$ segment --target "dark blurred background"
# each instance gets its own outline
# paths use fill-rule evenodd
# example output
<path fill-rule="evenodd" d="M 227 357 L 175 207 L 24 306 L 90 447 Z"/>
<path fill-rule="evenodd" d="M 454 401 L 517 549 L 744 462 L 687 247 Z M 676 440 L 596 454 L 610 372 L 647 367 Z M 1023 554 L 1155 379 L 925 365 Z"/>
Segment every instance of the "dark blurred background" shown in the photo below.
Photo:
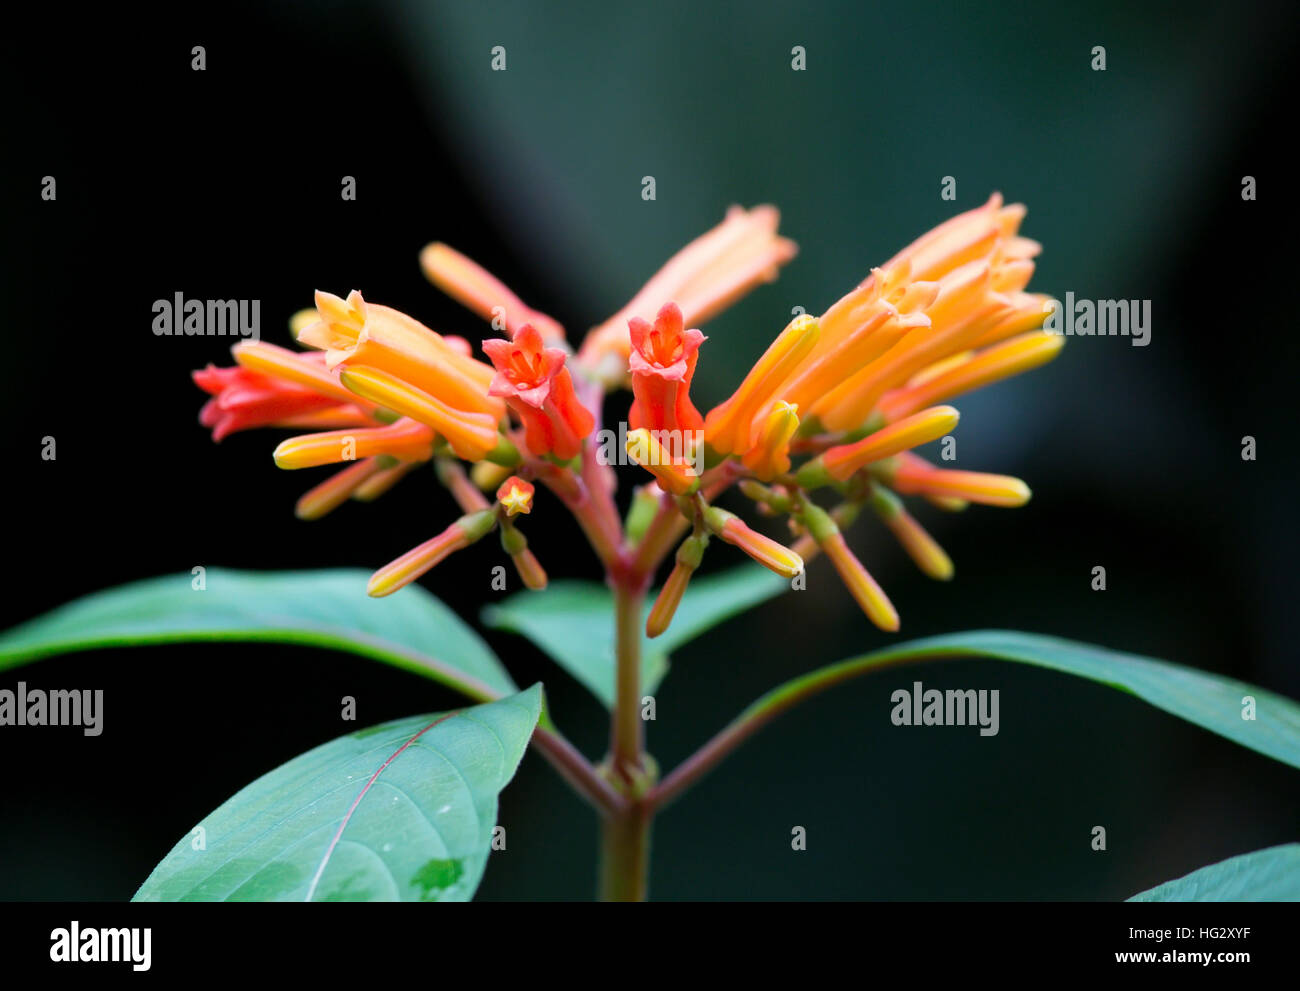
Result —
<path fill-rule="evenodd" d="M 1281 214 L 1292 198 L 1281 139 L 1294 95 L 1295 5 L 1016 5 L 408 3 L 179 4 L 156 13 L 29 11 L 5 38 L 5 358 L 6 572 L 0 626 L 10 626 L 91 590 L 200 565 L 251 568 L 376 567 L 441 529 L 455 509 L 426 473 L 408 479 L 376 506 L 349 505 L 319 523 L 295 522 L 292 502 L 324 473 L 276 471 L 270 432 L 238 434 L 215 448 L 195 419 L 202 400 L 189 369 L 229 361 L 222 338 L 156 338 L 149 328 L 155 298 L 260 298 L 264 338 L 288 344 L 286 320 L 321 288 L 395 306 L 441 330 L 480 339 L 487 329 L 424 282 L 416 253 L 435 238 L 456 245 L 577 336 L 618 308 L 676 248 L 717 222 L 730 203 L 776 202 L 801 252 L 782 277 L 711 322 L 694 392 L 703 408 L 725 397 L 797 305 L 818 313 L 918 233 L 998 191 L 1031 207 L 1023 231 L 1046 245 L 1032 290 L 1152 301 L 1152 343 L 1074 337 L 1054 365 L 961 401 L 958 465 L 1024 476 L 1036 496 L 1018 512 L 976 507 L 954 517 L 918 509 L 958 565 L 953 583 L 929 583 L 870 520 L 851 539 L 902 612 L 904 637 L 993 626 L 1052 633 L 1210 669 L 1298 697 L 1292 410 L 1294 240 Z M 667 812 L 656 826 L 652 894 L 665 899 L 1116 899 L 1231 855 L 1298 838 L 1300 785 L 1296 772 L 1109 689 L 1051 672 L 970 660 L 863 678 L 786 715 Z M 355 695 L 364 724 L 458 704 L 450 691 L 368 661 L 295 648 L 193 646 L 93 652 L 8 672 L 0 687 L 104 688 L 106 731 L 0 729 L 0 898 L 127 899 L 169 847 L 210 810 L 257 775 L 340 733 L 339 698 Z M 807 594 L 786 596 L 680 651 L 660 695 L 649 748 L 668 769 L 768 687 L 803 670 L 887 644 L 818 561 Z M 587 898 L 594 892 L 595 821 L 532 753 L 500 803 L 510 849 L 490 860 L 481 898 Z M 1001 733 L 892 727 L 889 694 L 915 677 L 932 686 L 1001 690 Z M 544 679 L 559 723 L 590 756 L 603 754 L 607 730 L 600 707 L 524 641 L 488 634 L 521 685 Z M 526 530 L 551 573 L 597 577 L 558 506 L 547 499 Z M 423 582 L 468 618 L 489 598 L 490 540 Z M 791 826 L 808 828 L 808 852 L 790 851 Z M 341 176 L 357 177 L 357 201 L 340 200 Z M 507 71 L 489 71 L 492 46 L 506 47 Z M 57 201 L 39 199 L 43 175 L 57 177 Z M 1242 436 L 1257 438 L 1258 461 L 1240 459 Z M 940 201 L 942 177 L 957 179 L 957 202 Z M 1090 850 L 1092 826 L 1107 828 L 1107 851 Z M 206 46 L 207 71 L 191 71 L 192 46 Z M 43 436 L 57 438 L 57 461 L 39 459 Z M 1090 590 L 1093 566 L 1107 568 L 1108 590 Z M 1242 202 L 1244 175 L 1258 180 L 1258 201 Z M 807 71 L 791 71 L 793 46 L 805 46 Z M 1106 47 L 1107 70 L 1091 70 L 1093 45 Z M 644 175 L 656 176 L 657 200 L 641 200 Z"/>

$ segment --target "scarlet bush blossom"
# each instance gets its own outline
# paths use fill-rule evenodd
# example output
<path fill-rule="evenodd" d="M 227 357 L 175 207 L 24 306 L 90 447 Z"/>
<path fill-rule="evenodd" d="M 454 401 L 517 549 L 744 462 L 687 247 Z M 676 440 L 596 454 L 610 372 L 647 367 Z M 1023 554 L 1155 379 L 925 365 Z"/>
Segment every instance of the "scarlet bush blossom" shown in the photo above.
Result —
<path fill-rule="evenodd" d="M 532 324 L 524 324 L 510 340 L 491 339 L 483 342 L 483 347 L 497 370 L 489 389 L 489 395 L 505 398 L 510 408 L 522 421 L 525 433 L 525 445 L 529 453 L 539 457 L 551 456 L 564 462 L 576 457 L 581 449 L 581 441 L 594 430 L 594 416 L 577 400 L 564 349 L 545 347 L 541 334 Z"/>
<path fill-rule="evenodd" d="M 654 431 L 669 431 L 680 434 L 702 430 L 705 421 L 692 403 L 688 394 L 704 335 L 697 329 L 684 330 L 682 312 L 675 303 L 667 303 L 661 308 L 652 325 L 639 317 L 632 317 L 628 323 L 630 339 L 629 368 L 634 399 L 628 417 L 630 428 L 637 429 L 644 427 Z"/>
<path fill-rule="evenodd" d="M 960 415 L 948 400 L 1054 358 L 1064 339 L 1040 330 L 1048 297 L 1026 291 L 1040 246 L 1017 232 L 1026 210 L 995 195 L 984 205 L 945 222 L 907 246 L 819 316 L 799 316 L 777 335 L 731 396 L 701 416 L 690 393 L 705 336 L 694 326 L 775 273 L 796 254 L 794 244 L 776 233 L 780 218 L 772 207 L 732 208 L 722 223 L 675 255 L 620 312 L 590 332 L 575 356 L 558 321 L 531 308 L 473 261 L 441 243 L 422 251 L 420 264 L 434 283 L 509 335 L 482 341 L 486 362 L 475 359 L 462 339 L 439 334 L 403 313 L 361 298 L 317 292 L 314 313 L 294 318 L 297 341 L 315 352 L 294 352 L 263 343 L 235 346 L 236 367 L 195 372 L 195 381 L 212 395 L 200 417 L 217 439 L 256 426 L 315 429 L 278 445 L 274 460 L 285 469 L 354 462 L 302 498 L 298 515 L 319 519 L 349 499 L 373 500 L 422 462 L 432 461 L 464 515 L 374 574 L 369 593 L 388 595 L 495 528 L 528 586 L 544 587 L 545 575 L 515 524 L 534 509 L 534 481 L 550 489 L 572 510 L 608 572 L 623 582 L 648 583 L 669 551 L 679 544 L 676 562 L 645 624 L 651 637 L 666 631 L 711 538 L 716 536 L 783 577 L 798 576 L 808 558 L 823 551 L 866 616 L 883 630 L 898 630 L 899 615 L 841 533 L 869 508 L 928 576 L 946 580 L 953 563 L 904 506 L 901 496 L 919 496 L 943 510 L 1024 504 L 1030 490 L 1016 478 L 935 467 L 912 451 L 953 431 Z M 608 388 L 631 387 L 627 452 L 658 484 L 637 497 L 625 526 L 614 509 L 614 474 L 589 445 Z M 765 515 L 785 515 L 795 539 L 791 548 L 755 530 L 714 501 L 735 486 Z M 704 451 L 671 449 L 664 438 L 703 436 Z"/>

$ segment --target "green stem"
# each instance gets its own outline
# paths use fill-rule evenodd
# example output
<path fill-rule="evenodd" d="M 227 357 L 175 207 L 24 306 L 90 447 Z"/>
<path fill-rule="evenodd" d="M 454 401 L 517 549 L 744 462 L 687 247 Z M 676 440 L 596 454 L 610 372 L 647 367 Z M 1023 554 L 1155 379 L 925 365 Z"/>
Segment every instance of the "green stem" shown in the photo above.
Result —
<path fill-rule="evenodd" d="M 640 712 L 642 614 L 646 583 L 622 569 L 610 576 L 615 592 L 617 678 L 615 703 L 612 714 L 609 774 L 613 782 L 630 800 L 624 807 L 607 811 L 603 819 L 600 876 L 600 897 L 606 901 L 640 901 L 647 897 L 650 826 L 653 812 L 641 799 L 649 783 L 644 756 L 644 726 Z"/>
<path fill-rule="evenodd" d="M 639 803 L 622 812 L 603 819 L 600 876 L 600 896 L 603 901 L 634 902 L 646 900 L 648 893 L 648 878 L 650 826 L 653 813 L 646 805 Z"/>
<path fill-rule="evenodd" d="M 644 733 L 644 725 L 640 715 L 641 634 L 642 608 L 645 593 L 643 587 L 632 587 L 625 579 L 615 578 L 616 632 L 616 694 L 611 726 L 611 767 L 617 776 L 629 782 L 634 781 L 641 773 Z"/>

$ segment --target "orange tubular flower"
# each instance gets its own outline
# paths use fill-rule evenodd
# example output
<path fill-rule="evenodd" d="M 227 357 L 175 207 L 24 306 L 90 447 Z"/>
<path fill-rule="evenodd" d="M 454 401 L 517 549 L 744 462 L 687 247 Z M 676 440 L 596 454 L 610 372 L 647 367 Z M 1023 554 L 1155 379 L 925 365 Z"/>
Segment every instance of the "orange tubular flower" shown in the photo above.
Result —
<path fill-rule="evenodd" d="M 706 534 L 688 537 L 677 550 L 675 565 L 648 614 L 645 628 L 646 636 L 650 638 L 658 637 L 668 629 L 694 572 L 700 564 L 709 539 Z"/>
<path fill-rule="evenodd" d="M 688 394 L 697 361 L 700 346 L 706 338 L 698 329 L 685 330 L 681 309 L 670 301 L 660 309 L 652 325 L 639 317 L 632 317 L 628 322 L 631 345 L 629 367 L 635 399 L 629 414 L 629 426 L 633 429 L 646 427 L 653 431 L 668 430 L 683 434 L 703 430 L 704 419 L 691 402 Z"/>
<path fill-rule="evenodd" d="M 279 374 L 266 374 L 242 366 L 221 368 L 212 365 L 192 373 L 195 383 L 212 397 L 200 411 L 200 422 L 213 430 L 213 439 L 219 442 L 233 432 L 267 426 L 291 427 L 314 423 L 324 426 L 367 426 L 376 423 L 356 397 L 350 397 L 355 402 L 340 402 L 338 396 L 315 381 L 311 386 L 302 384 L 302 379 L 311 380 L 316 373 L 329 380 L 329 374 L 322 363 L 307 356 L 286 352 L 303 371 L 301 379 L 291 380 Z M 331 386 L 344 396 L 349 394 L 333 379 Z"/>
<path fill-rule="evenodd" d="M 807 505 L 801 514 L 801 520 L 808 534 L 832 562 L 841 579 L 865 614 L 877 627 L 888 632 L 896 632 L 900 625 L 898 613 L 879 585 L 848 547 L 838 526 L 830 515 L 815 505 Z"/>
<path fill-rule="evenodd" d="M 791 322 L 754 367 L 735 394 L 706 416 L 705 439 L 710 455 L 731 458 L 731 471 L 748 470 L 746 493 L 767 513 L 790 512 L 803 550 L 825 552 L 864 611 L 881 629 L 897 630 L 899 617 L 884 593 L 846 545 L 835 521 L 808 498 L 810 490 L 835 486 L 845 501 L 835 508 L 838 517 L 850 522 L 867 502 L 926 574 L 941 581 L 953 575 L 952 561 L 905 509 L 894 493 L 915 494 L 948 511 L 973 503 L 1014 507 L 1027 501 L 1031 493 L 1022 481 L 1005 476 L 935 468 L 911 453 L 911 449 L 945 436 L 957 423 L 958 410 L 938 403 L 1048 362 L 1059 352 L 1064 338 L 1037 330 L 1045 319 L 1047 297 L 1025 291 L 1041 246 L 1017 233 L 1026 211 L 994 194 L 985 205 L 955 217 L 910 244 L 817 318 L 805 316 Z M 790 494 L 791 448 L 819 453 L 794 470 Z M 729 522 L 733 543 L 754 542 Z"/>
<path fill-rule="evenodd" d="M 287 469 L 297 469 L 387 455 L 401 461 L 426 461 L 432 457 L 434 434 L 427 426 L 408 419 L 403 419 L 388 426 L 367 429 L 341 430 L 304 435 L 285 440 L 276 448 L 273 455 L 277 466 Z"/>
<path fill-rule="evenodd" d="M 915 332 L 930 327 L 930 318 L 925 311 L 940 295 L 940 287 L 935 283 L 910 281 L 910 266 L 905 262 L 890 271 L 875 270 L 863 289 L 844 298 L 853 302 L 844 313 L 838 310 L 846 303 L 844 299 L 821 318 L 822 334 L 809 359 L 780 387 L 782 396 L 811 410 L 816 402 Z"/>
<path fill-rule="evenodd" d="M 792 550 L 752 529 L 738 517 L 717 507 L 709 507 L 704 514 L 704 520 L 709 529 L 724 541 L 739 548 L 757 562 L 780 576 L 789 579 L 803 571 L 804 563 L 801 557 Z"/>
<path fill-rule="evenodd" d="M 428 279 L 453 298 L 484 319 L 491 321 L 500 316 L 508 333 L 513 337 L 526 324 L 534 325 L 546 341 L 563 341 L 565 334 L 562 326 L 552 318 L 528 307 L 500 281 L 470 259 L 445 244 L 433 243 L 423 249 L 420 256 L 421 267 Z"/>
<path fill-rule="evenodd" d="M 1009 476 L 978 472 L 940 469 L 912 454 L 906 452 L 886 474 L 886 479 L 895 490 L 903 494 L 922 494 L 952 498 L 988 505 L 1006 507 L 1018 507 L 1028 502 L 1031 496 L 1028 486 L 1019 479 Z"/>
<path fill-rule="evenodd" d="M 1040 246 L 1015 234 L 1025 209 L 1020 206 L 1005 207 L 996 193 L 984 207 L 962 214 L 914 242 L 831 307 L 820 317 L 818 339 L 797 358 L 775 368 L 785 349 L 773 346 L 734 398 L 710 414 L 705 440 L 719 453 L 744 454 L 753 443 L 769 403 L 779 399 L 798 405 L 809 422 L 829 431 L 850 431 L 867 423 L 885 392 L 899 387 L 928 366 L 974 347 L 990 345 L 1042 325 L 1045 297 L 1023 292 Z"/>
<path fill-rule="evenodd" d="M 915 414 L 881 429 L 857 442 L 831 448 L 820 458 L 827 472 L 835 480 L 844 481 L 862 467 L 946 435 L 955 427 L 959 419 L 959 412 L 951 406 L 939 406 Z"/>
<path fill-rule="evenodd" d="M 463 354 L 459 348 L 409 316 L 387 307 L 368 303 L 354 290 L 345 300 L 322 291 L 315 294 L 320 321 L 301 330 L 298 342 L 325 351 L 327 367 L 333 371 L 338 365 L 375 367 L 454 410 L 489 415 L 494 423 L 504 415 L 503 402 L 488 395 L 493 370 L 485 364 Z"/>
<path fill-rule="evenodd" d="M 581 451 L 581 441 L 594 430 L 594 416 L 577 400 L 569 370 L 565 367 L 566 355 L 562 349 L 545 347 L 541 334 L 531 324 L 525 324 L 512 340 L 490 339 L 483 342 L 483 348 L 497 370 L 488 391 L 492 397 L 503 397 L 522 422 L 525 430 L 525 444 L 534 457 L 550 456 L 566 462 Z"/>
<path fill-rule="evenodd" d="M 344 298 L 317 291 L 314 309 L 293 314 L 290 330 L 315 353 L 303 354 L 255 341 L 232 348 L 238 367 L 194 372 L 195 381 L 211 395 L 200 416 L 216 438 L 259 425 L 317 430 L 282 441 L 273 456 L 283 469 L 342 465 L 298 500 L 298 517 L 317 520 L 349 499 L 373 500 L 420 463 L 431 461 L 464 515 L 443 532 L 373 574 L 370 595 L 388 595 L 495 528 L 527 587 L 544 588 L 548 579 L 516 523 L 532 510 L 536 484 L 546 484 L 574 513 L 613 580 L 647 580 L 671 544 L 680 540 L 676 562 L 646 620 L 648 637 L 667 631 L 711 533 L 787 580 L 803 573 L 806 556 L 824 552 L 865 614 L 883 630 L 898 630 L 899 614 L 840 533 L 869 507 L 928 577 L 950 579 L 953 561 L 903 506 L 902 496 L 916 496 L 950 512 L 975 504 L 1019 507 L 1031 497 L 1026 483 L 1008 476 L 936 467 L 912 452 L 952 431 L 960 414 L 945 401 L 1048 362 L 1060 351 L 1064 338 L 1042 331 L 1049 297 L 1027 291 L 1040 245 L 1018 234 L 1026 209 L 994 194 L 984 205 L 954 217 L 914 241 L 823 312 L 791 319 L 727 400 L 702 416 L 689 395 L 705 335 L 695 326 L 762 282 L 773 280 L 797 250 L 778 233 L 779 215 L 773 206 L 731 207 L 723 222 L 676 253 L 618 313 L 590 331 L 574 358 L 559 322 L 531 308 L 478 264 L 441 242 L 425 246 L 419 263 L 434 284 L 507 335 L 481 344 L 490 363 L 475 359 L 464 338 L 443 336 L 397 310 L 369 303 L 355 290 Z M 636 499 L 621 529 L 613 501 L 613 471 L 585 448 L 606 386 L 632 388 L 625 452 L 656 479 Z M 786 515 L 797 540 L 794 551 L 710 502 L 736 482 L 764 516 Z M 835 507 L 822 510 L 813 498 L 833 489 Z"/>
<path fill-rule="evenodd" d="M 855 295 L 903 279 L 891 291 L 909 293 L 902 285 L 909 280 L 936 282 L 938 291 L 922 311 L 929 325 L 915 328 L 818 399 L 810 411 L 829 430 L 856 429 L 869 418 L 886 392 L 902 386 L 925 368 L 975 346 L 990 344 L 1041 325 L 1044 316 L 1043 297 L 1022 292 L 1034 269 L 1032 260 L 1041 246 L 1015 233 L 1025 213 L 1023 205 L 1003 206 L 1001 196 L 995 193 L 985 205 L 954 218 L 911 244 L 823 317 L 823 323 L 843 324 L 855 311 L 850 302 Z"/>
<path fill-rule="evenodd" d="M 431 428 L 448 443 L 457 456 L 470 461 L 481 461 L 498 444 L 497 424 L 490 414 L 455 410 L 434 397 L 379 369 L 366 366 L 346 367 L 340 374 L 340 380 L 352 392 Z"/>
<path fill-rule="evenodd" d="M 920 570 L 932 579 L 945 581 L 951 579 L 954 571 L 952 562 L 944 550 L 918 522 L 905 511 L 899 498 L 878 484 L 873 484 L 870 497 L 872 508 L 889 529 Z"/>
<path fill-rule="evenodd" d="M 794 242 L 778 236 L 779 212 L 772 206 L 758 206 L 748 211 L 736 205 L 729 209 L 723 222 L 676 253 L 625 307 L 587 334 L 578 357 L 609 385 L 624 381 L 630 344 L 626 330 L 631 317 L 648 318 L 668 302 L 676 300 L 686 325 L 703 323 L 760 284 L 774 280 L 781 267 L 798 253 Z"/>
<path fill-rule="evenodd" d="M 754 449 L 777 401 L 798 405 L 806 432 L 845 433 L 907 417 L 936 400 L 951 397 L 1049 361 L 1062 346 L 1060 336 L 1028 333 L 1045 319 L 1044 296 L 1024 292 L 1040 245 L 1016 233 L 1026 211 L 1021 205 L 1005 206 L 997 193 L 984 206 L 960 215 L 916 240 L 815 320 L 806 317 L 792 323 L 758 363 L 734 396 L 709 414 L 704 438 L 715 453 L 736 455 L 757 464 L 762 454 Z"/>
<path fill-rule="evenodd" d="M 437 536 L 414 548 L 375 572 L 368 583 L 368 594 L 373 597 L 381 597 L 389 595 L 415 580 L 453 553 L 466 547 L 480 539 L 495 528 L 497 522 L 494 510 L 483 510 L 462 517 Z"/>
<path fill-rule="evenodd" d="M 933 367 L 930 374 L 923 374 L 910 381 L 905 388 L 886 394 L 879 409 L 887 421 L 893 421 L 907 416 L 933 402 L 952 398 L 991 383 L 1029 370 L 1052 360 L 1064 345 L 1064 337 L 1043 331 L 1036 331 L 1007 340 L 978 352 L 969 352 L 950 363 L 939 363 L 947 367 Z"/>
<path fill-rule="evenodd" d="M 865 614 L 877 627 L 888 632 L 896 632 L 900 627 L 900 619 L 897 611 L 879 585 L 848 547 L 842 535 L 837 532 L 820 541 L 821 547 L 833 564 L 841 579 Z"/>
<path fill-rule="evenodd" d="M 675 565 L 657 596 L 647 617 L 645 633 L 648 638 L 655 638 L 663 634 L 669 627 L 694 571 L 689 565 L 684 565 L 679 561 Z"/>

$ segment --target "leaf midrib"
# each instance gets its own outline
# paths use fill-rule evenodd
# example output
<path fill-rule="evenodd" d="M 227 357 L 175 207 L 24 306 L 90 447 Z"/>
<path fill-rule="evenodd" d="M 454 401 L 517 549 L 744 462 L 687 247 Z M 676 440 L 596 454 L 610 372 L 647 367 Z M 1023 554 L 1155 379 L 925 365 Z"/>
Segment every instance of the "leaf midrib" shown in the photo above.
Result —
<path fill-rule="evenodd" d="M 380 765 L 367 781 L 344 815 L 335 834 L 329 843 L 309 886 L 304 901 L 310 902 L 334 852 L 353 816 L 366 796 L 385 770 L 397 760 L 415 741 L 438 725 L 460 714 L 458 710 L 438 717 L 409 738 Z"/>

